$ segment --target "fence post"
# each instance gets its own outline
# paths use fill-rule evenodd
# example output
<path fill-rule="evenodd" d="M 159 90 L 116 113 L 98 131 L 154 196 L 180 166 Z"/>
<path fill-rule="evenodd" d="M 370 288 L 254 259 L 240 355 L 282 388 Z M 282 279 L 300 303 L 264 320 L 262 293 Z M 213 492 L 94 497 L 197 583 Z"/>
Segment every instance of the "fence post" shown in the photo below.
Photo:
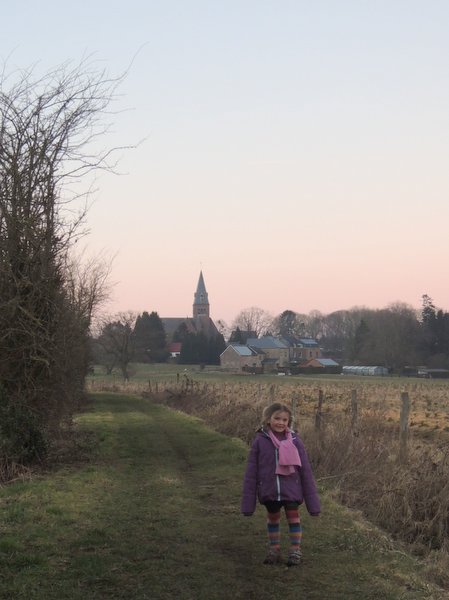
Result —
<path fill-rule="evenodd" d="M 357 392 L 356 388 L 351 391 L 351 428 L 353 431 L 356 429 L 358 417 L 358 409 Z"/>
<path fill-rule="evenodd" d="M 316 431 L 320 431 L 322 427 L 322 419 L 323 415 L 322 412 L 323 398 L 324 400 L 323 390 L 320 389 L 319 392 L 317 409 L 315 417 L 315 429 Z"/>
<path fill-rule="evenodd" d="M 402 462 L 406 460 L 407 456 L 407 448 L 409 428 L 409 422 L 410 404 L 408 392 L 401 392 L 401 401 L 400 424 L 400 437 L 399 460 Z"/>
<path fill-rule="evenodd" d="M 293 394 L 291 407 L 292 405 L 292 423 L 291 428 L 294 429 L 295 424 L 297 421 L 297 410 L 299 403 L 298 399 L 298 395 L 295 391 Z"/>

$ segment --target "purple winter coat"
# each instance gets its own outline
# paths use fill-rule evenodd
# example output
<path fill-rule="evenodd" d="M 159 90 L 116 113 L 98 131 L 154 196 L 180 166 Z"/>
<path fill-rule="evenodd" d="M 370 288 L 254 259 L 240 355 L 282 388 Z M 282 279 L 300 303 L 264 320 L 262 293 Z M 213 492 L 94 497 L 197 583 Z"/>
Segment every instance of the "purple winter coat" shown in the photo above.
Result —
<path fill-rule="evenodd" d="M 256 496 L 260 503 L 271 501 L 288 501 L 301 503 L 305 502 L 308 512 L 312 515 L 318 515 L 320 511 L 320 502 L 310 463 L 303 442 L 296 433 L 292 432 L 292 440 L 299 452 L 302 466 L 295 466 L 295 473 L 285 476 L 275 474 L 278 457 L 278 452 L 269 436 L 264 430 L 260 428 L 253 442 L 249 453 L 246 470 L 244 477 L 241 507 L 241 512 L 252 514 L 256 509 Z"/>

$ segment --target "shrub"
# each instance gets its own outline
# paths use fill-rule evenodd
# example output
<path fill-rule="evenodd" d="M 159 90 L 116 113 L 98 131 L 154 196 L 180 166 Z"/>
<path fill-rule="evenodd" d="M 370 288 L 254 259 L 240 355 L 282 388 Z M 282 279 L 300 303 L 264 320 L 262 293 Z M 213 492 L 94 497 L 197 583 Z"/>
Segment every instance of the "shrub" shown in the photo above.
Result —
<path fill-rule="evenodd" d="M 31 411 L 30 407 L 19 401 L 12 401 L 0 384 L 0 454 L 7 462 L 28 463 L 44 455 L 47 449 L 47 443 L 44 437 L 42 424 L 36 414 Z"/>

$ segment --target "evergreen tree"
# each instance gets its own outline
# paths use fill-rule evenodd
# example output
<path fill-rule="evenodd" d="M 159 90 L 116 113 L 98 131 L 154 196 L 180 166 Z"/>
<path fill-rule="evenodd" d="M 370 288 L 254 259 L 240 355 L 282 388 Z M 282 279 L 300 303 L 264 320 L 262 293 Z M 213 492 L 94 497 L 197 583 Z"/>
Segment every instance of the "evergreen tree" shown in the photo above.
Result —
<path fill-rule="evenodd" d="M 208 364 L 216 364 L 216 365 L 220 364 L 220 357 L 221 353 L 225 350 L 226 346 L 223 334 L 219 334 L 209 339 L 208 360 Z"/>
<path fill-rule="evenodd" d="M 180 357 L 180 364 L 220 364 L 220 355 L 225 348 L 225 342 L 222 333 L 209 338 L 202 333 L 196 334 L 192 333 L 188 333 L 182 342 Z"/>
<path fill-rule="evenodd" d="M 187 333 L 182 342 L 180 357 L 180 362 L 183 364 L 198 364 L 206 362 L 205 357 L 207 353 L 207 338 L 202 334 Z"/>
<path fill-rule="evenodd" d="M 446 313 L 440 309 L 438 311 L 433 304 L 432 300 L 425 294 L 423 297 L 422 321 L 423 333 L 423 343 L 425 354 L 425 362 L 434 367 L 447 367 L 449 364 L 449 313 Z"/>
<path fill-rule="evenodd" d="M 245 343 L 243 339 L 242 333 L 240 327 L 236 326 L 238 327 L 233 331 L 232 332 L 230 338 L 230 343 L 235 343 L 240 344 Z"/>
<path fill-rule="evenodd" d="M 151 328 L 150 327 L 148 312 L 144 312 L 137 317 L 133 333 L 134 349 L 134 354 L 136 362 L 142 362 L 144 363 L 149 362 L 149 356 L 147 351 L 148 347 Z"/>
<path fill-rule="evenodd" d="M 182 343 L 188 334 L 188 330 L 187 326 L 185 322 L 182 322 L 175 331 L 173 335 L 173 342 L 180 342 Z"/>
<path fill-rule="evenodd" d="M 135 353 L 135 359 L 140 362 L 164 362 L 168 356 L 166 335 L 162 321 L 156 312 L 149 313 L 145 311 L 137 318 L 133 333 Z"/>
<path fill-rule="evenodd" d="M 423 324 L 427 326 L 432 326 L 433 321 L 435 320 L 435 316 L 436 310 L 432 299 L 426 293 L 422 297 L 422 308 L 421 315 Z"/>
<path fill-rule="evenodd" d="M 167 359 L 169 354 L 167 348 L 167 339 L 164 327 L 162 321 L 159 316 L 158 313 L 153 311 L 149 316 L 148 323 L 149 327 L 148 344 L 147 350 L 149 354 L 149 358 L 150 362 L 165 362 Z"/>
<path fill-rule="evenodd" d="M 351 358 L 356 362 L 363 362 L 363 353 L 366 348 L 370 334 L 370 329 L 364 319 L 361 319 L 360 323 L 356 329 L 353 341 L 351 354 Z"/>
<path fill-rule="evenodd" d="M 436 349 L 438 353 L 443 354 L 447 356 L 449 355 L 449 313 L 438 310 L 436 317 L 435 329 L 436 337 Z"/>
<path fill-rule="evenodd" d="M 423 331 L 423 348 L 425 361 L 427 362 L 431 356 L 438 353 L 438 324 L 437 320 L 436 309 L 432 299 L 426 293 L 422 297 L 422 304 L 421 319 Z"/>

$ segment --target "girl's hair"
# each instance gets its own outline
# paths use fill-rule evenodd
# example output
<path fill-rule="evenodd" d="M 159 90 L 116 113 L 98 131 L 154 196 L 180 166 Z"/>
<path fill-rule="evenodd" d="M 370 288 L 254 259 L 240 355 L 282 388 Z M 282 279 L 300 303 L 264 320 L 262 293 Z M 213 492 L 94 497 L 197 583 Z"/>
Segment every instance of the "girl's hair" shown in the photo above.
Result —
<path fill-rule="evenodd" d="M 274 403 L 264 408 L 262 415 L 262 425 L 267 426 L 273 414 L 280 411 L 288 413 L 289 417 L 288 426 L 290 427 L 292 423 L 292 413 L 290 408 L 284 404 L 280 403 Z"/>

